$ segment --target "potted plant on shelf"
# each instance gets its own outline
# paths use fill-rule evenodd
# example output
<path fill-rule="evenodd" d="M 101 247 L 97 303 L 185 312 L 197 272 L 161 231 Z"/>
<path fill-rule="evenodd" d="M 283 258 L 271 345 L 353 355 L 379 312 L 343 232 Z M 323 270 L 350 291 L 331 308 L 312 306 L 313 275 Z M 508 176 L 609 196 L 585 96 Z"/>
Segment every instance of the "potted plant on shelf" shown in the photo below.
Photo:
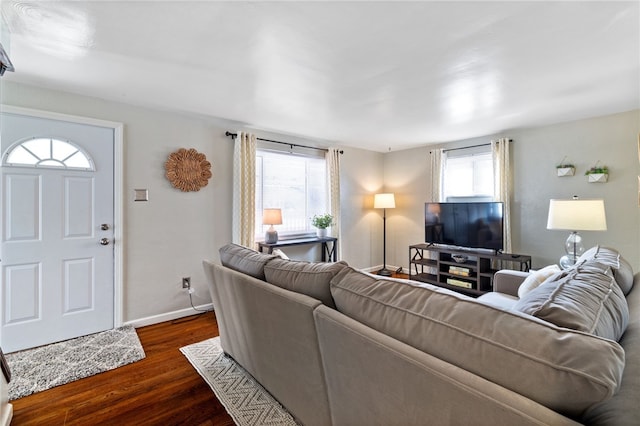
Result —
<path fill-rule="evenodd" d="M 572 164 L 566 163 L 564 163 L 557 166 L 557 176 L 559 177 L 574 176 L 575 172 L 575 166 Z"/>
<path fill-rule="evenodd" d="M 317 236 L 320 238 L 326 237 L 327 233 L 327 228 L 331 226 L 333 222 L 333 216 L 330 214 L 325 214 L 321 215 L 314 215 L 312 219 L 312 226 L 317 227 Z"/>
<path fill-rule="evenodd" d="M 557 172 L 557 176 L 559 177 L 572 176 L 575 174 L 575 167 L 573 164 L 565 162 L 567 156 L 564 156 L 562 160 L 559 165 L 556 166 Z"/>
<path fill-rule="evenodd" d="M 609 172 L 607 166 L 599 166 L 596 162 L 596 165 L 587 170 L 585 174 L 588 176 L 588 183 L 604 183 L 608 181 L 608 176 Z"/>

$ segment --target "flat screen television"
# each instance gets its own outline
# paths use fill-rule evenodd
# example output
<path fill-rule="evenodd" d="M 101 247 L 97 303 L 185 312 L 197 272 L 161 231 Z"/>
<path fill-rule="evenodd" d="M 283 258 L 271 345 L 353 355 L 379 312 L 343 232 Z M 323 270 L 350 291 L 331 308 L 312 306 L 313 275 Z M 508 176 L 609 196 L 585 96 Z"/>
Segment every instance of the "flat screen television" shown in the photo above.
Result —
<path fill-rule="evenodd" d="M 438 244 L 458 247 L 478 249 L 491 249 L 496 251 L 503 250 L 503 202 L 454 202 L 432 203 L 425 203 L 425 242 L 431 244 Z"/>

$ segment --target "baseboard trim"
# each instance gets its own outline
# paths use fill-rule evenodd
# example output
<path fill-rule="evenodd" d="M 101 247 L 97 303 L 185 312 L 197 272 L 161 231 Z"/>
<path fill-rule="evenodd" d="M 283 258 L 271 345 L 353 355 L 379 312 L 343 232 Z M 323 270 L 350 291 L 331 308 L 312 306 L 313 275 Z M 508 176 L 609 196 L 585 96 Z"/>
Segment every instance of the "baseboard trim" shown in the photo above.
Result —
<path fill-rule="evenodd" d="M 131 325 L 135 328 L 156 324 L 181 318 L 201 313 L 202 312 L 196 311 L 192 308 L 187 308 L 179 310 L 156 315 L 137 319 L 125 322 L 124 325 Z M 196 306 L 197 309 L 201 311 L 209 310 L 213 310 L 213 306 L 212 303 Z"/>
<path fill-rule="evenodd" d="M 12 404 L 8 403 L 2 408 L 2 417 L 0 420 L 0 425 L 5 426 L 9 426 L 11 422 L 13 415 L 13 408 Z"/>
<path fill-rule="evenodd" d="M 383 268 L 383 265 L 377 265 L 377 266 L 366 268 L 362 268 L 361 270 L 368 273 L 375 274 L 375 273 Z M 388 265 L 386 265 L 387 269 L 395 273 L 398 268 L 398 266 Z M 405 268 L 403 268 L 401 273 L 408 274 L 408 270 L 405 270 Z"/>

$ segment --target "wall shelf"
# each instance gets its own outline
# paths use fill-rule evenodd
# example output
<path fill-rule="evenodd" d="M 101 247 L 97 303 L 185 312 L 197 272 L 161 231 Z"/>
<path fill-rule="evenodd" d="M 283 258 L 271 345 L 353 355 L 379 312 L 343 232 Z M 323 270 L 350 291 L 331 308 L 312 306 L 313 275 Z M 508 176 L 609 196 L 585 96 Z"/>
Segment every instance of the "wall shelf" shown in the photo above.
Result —
<path fill-rule="evenodd" d="M 559 167 L 555 170 L 557 170 L 557 176 L 560 177 L 565 177 L 574 176 L 575 174 L 575 167 Z"/>
<path fill-rule="evenodd" d="M 591 173 L 587 175 L 588 177 L 588 182 L 591 183 L 606 183 L 608 180 L 608 173 Z"/>

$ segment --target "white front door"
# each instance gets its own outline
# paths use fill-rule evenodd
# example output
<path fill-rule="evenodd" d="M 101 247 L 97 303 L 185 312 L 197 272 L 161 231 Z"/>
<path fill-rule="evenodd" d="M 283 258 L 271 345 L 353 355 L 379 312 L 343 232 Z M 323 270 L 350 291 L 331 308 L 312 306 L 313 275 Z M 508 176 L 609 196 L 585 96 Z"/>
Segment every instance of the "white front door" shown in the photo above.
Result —
<path fill-rule="evenodd" d="M 6 353 L 114 328 L 114 252 L 113 248 L 114 202 L 114 129 L 53 119 L 2 112 L 0 119 L 0 130 L 2 153 L 2 235 L 0 243 L 2 329 L 0 344 Z"/>

